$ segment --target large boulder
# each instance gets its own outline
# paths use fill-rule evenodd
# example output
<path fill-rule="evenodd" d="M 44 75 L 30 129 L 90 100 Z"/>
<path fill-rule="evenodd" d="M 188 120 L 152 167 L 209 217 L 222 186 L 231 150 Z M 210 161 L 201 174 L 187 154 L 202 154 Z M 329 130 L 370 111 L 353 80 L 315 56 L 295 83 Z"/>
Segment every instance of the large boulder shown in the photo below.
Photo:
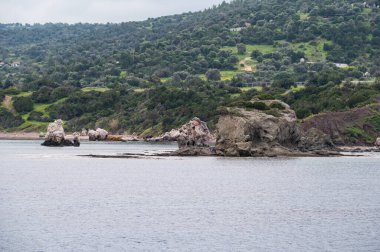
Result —
<path fill-rule="evenodd" d="M 105 130 L 100 128 L 97 128 L 95 132 L 95 130 L 90 130 L 88 131 L 89 141 L 102 141 L 107 140 L 108 134 L 109 133 Z"/>
<path fill-rule="evenodd" d="M 309 151 L 309 147 L 314 150 L 323 148 L 325 140 L 321 140 L 318 138 L 307 137 L 303 140 L 302 149 L 298 146 L 302 139 L 302 135 L 298 125 L 295 113 L 286 103 L 276 100 L 257 101 L 253 100 L 252 102 L 244 104 L 244 107 L 240 107 L 226 108 L 223 115 L 220 118 L 216 126 L 217 130 L 216 154 L 226 156 L 263 156 L 300 155 L 302 151 Z M 309 144 L 313 146 L 305 146 Z"/>
<path fill-rule="evenodd" d="M 63 127 L 63 120 L 59 119 L 48 125 L 47 132 L 45 135 L 45 141 L 41 144 L 44 146 L 79 146 L 79 140 L 77 137 L 75 145 L 72 141 L 65 139 L 65 133 Z"/>
<path fill-rule="evenodd" d="M 99 133 L 97 131 L 93 130 L 89 130 L 88 133 L 89 141 L 94 141 L 98 140 Z"/>

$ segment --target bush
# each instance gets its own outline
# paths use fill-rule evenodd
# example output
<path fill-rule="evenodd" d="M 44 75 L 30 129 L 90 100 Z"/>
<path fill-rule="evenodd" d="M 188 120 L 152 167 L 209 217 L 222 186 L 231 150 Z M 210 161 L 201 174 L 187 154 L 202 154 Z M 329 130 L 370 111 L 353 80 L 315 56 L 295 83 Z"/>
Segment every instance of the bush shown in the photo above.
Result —
<path fill-rule="evenodd" d="M 297 109 L 296 114 L 297 118 L 302 119 L 303 119 L 313 114 L 310 109 L 306 108 L 303 108 L 298 110 Z"/>
<path fill-rule="evenodd" d="M 238 54 L 243 55 L 246 53 L 246 46 L 243 44 L 237 44 L 237 50 Z"/>
<path fill-rule="evenodd" d="M 263 93 L 259 95 L 258 98 L 258 99 L 263 100 L 272 100 L 276 98 L 271 94 L 265 93 Z"/>
<path fill-rule="evenodd" d="M 37 90 L 39 91 L 33 92 L 32 97 L 33 101 L 35 101 L 37 103 L 46 103 L 50 101 L 51 100 L 51 96 L 52 89 L 50 87 L 44 86 Z"/>
<path fill-rule="evenodd" d="M 16 111 L 20 113 L 29 112 L 33 110 L 33 102 L 31 98 L 29 97 L 15 97 L 13 103 L 13 105 Z"/>
<path fill-rule="evenodd" d="M 350 127 L 345 129 L 345 134 L 349 135 L 349 136 L 354 138 L 358 138 L 362 136 L 363 136 L 364 132 L 362 129 L 354 127 Z"/>
<path fill-rule="evenodd" d="M 270 108 L 263 102 L 252 102 L 254 103 L 250 103 L 249 108 L 253 108 L 259 110 L 269 110 Z"/>
<path fill-rule="evenodd" d="M 207 80 L 212 81 L 217 81 L 221 80 L 221 75 L 219 70 L 217 69 L 211 69 L 206 72 L 206 74 Z"/>
<path fill-rule="evenodd" d="M 32 111 L 29 116 L 28 119 L 30 121 L 48 122 L 50 121 L 50 119 L 46 117 L 45 118 L 41 112 Z"/>
<path fill-rule="evenodd" d="M 16 127 L 24 123 L 23 119 L 19 116 L 16 116 L 7 110 L 3 108 L 0 108 L 0 128 L 2 128 L 4 129 Z"/>
<path fill-rule="evenodd" d="M 294 85 L 294 80 L 291 74 L 286 72 L 280 72 L 274 76 L 273 82 L 273 86 L 278 87 L 284 88 L 287 89 Z"/>
<path fill-rule="evenodd" d="M 270 106 L 270 108 L 275 108 L 280 110 L 284 110 L 285 108 L 281 103 L 277 102 L 273 102 Z"/>
<path fill-rule="evenodd" d="M 376 131 L 380 131 L 380 116 L 377 115 L 377 116 L 370 117 L 367 121 Z"/>
<path fill-rule="evenodd" d="M 72 86 L 65 85 L 55 88 L 51 93 L 51 101 L 55 101 L 68 96 L 72 93 L 79 89 Z"/>
<path fill-rule="evenodd" d="M 372 90 L 359 90 L 357 91 L 349 97 L 348 102 L 347 102 L 349 107 L 352 108 L 353 108 L 360 104 L 360 103 L 369 102 L 372 95 L 376 93 Z"/>

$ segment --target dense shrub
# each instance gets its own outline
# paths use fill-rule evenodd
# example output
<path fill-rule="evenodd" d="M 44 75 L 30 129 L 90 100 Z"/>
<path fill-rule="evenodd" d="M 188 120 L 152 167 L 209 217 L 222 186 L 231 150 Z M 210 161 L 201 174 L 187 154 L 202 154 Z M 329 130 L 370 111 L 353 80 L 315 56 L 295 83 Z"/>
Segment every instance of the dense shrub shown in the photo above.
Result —
<path fill-rule="evenodd" d="M 267 110 L 270 108 L 263 102 L 254 102 L 253 104 L 253 108 L 260 110 Z"/>
<path fill-rule="evenodd" d="M 24 122 L 22 118 L 20 116 L 16 116 L 12 114 L 12 113 L 5 109 L 0 107 L 0 128 L 4 129 L 16 127 L 20 125 Z"/>
<path fill-rule="evenodd" d="M 221 80 L 221 75 L 219 70 L 217 69 L 211 69 L 206 72 L 206 74 L 207 80 L 212 81 L 217 81 Z"/>
<path fill-rule="evenodd" d="M 270 108 L 275 108 L 280 110 L 284 110 L 285 108 L 281 103 L 277 102 L 273 102 L 270 106 Z"/>
<path fill-rule="evenodd" d="M 43 116 L 43 113 L 35 111 L 32 111 L 28 117 L 28 120 L 31 121 L 50 122 L 49 121 L 51 120 L 48 118 Z"/>
<path fill-rule="evenodd" d="M 20 113 L 29 112 L 33 110 L 33 100 L 29 97 L 16 97 L 14 98 L 13 99 L 13 105 L 16 111 Z"/>

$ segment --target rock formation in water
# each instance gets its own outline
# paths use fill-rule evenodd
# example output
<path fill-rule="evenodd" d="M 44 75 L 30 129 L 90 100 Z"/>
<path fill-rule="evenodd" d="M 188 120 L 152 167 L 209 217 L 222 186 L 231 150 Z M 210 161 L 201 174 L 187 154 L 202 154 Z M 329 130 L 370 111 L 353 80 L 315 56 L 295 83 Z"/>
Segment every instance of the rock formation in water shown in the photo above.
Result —
<path fill-rule="evenodd" d="M 88 131 L 89 141 L 102 141 L 107 140 L 108 134 L 109 133 L 105 130 L 100 128 L 97 128 L 95 132 L 95 130 L 90 130 Z"/>
<path fill-rule="evenodd" d="M 74 132 L 73 135 L 73 146 L 78 147 L 80 146 L 80 142 L 79 137 L 80 137 L 80 133 L 76 132 Z"/>
<path fill-rule="evenodd" d="M 380 148 L 380 137 L 376 139 L 375 143 L 374 143 L 376 147 Z"/>
<path fill-rule="evenodd" d="M 295 113 L 287 104 L 277 100 L 269 100 L 265 101 L 255 101 L 245 104 L 244 108 L 239 107 L 227 108 L 226 109 L 216 125 L 217 129 L 216 151 L 217 155 L 230 156 L 263 156 L 300 155 L 304 152 L 321 150 L 332 147 L 330 141 L 316 131 L 304 134 L 300 131 Z"/>
<path fill-rule="evenodd" d="M 208 146 L 208 142 L 212 139 L 212 136 L 206 122 L 201 121 L 199 118 L 195 117 L 191 120 L 185 124 L 181 127 L 177 129 L 173 129 L 169 132 L 167 132 L 162 135 L 158 137 L 154 137 L 150 136 L 145 138 L 147 142 L 148 141 L 152 142 L 171 141 L 178 141 L 179 147 L 188 146 L 196 146 L 200 147 L 204 146 Z"/>
<path fill-rule="evenodd" d="M 85 128 L 82 128 L 80 135 L 81 136 L 87 136 L 88 132 Z"/>
<path fill-rule="evenodd" d="M 69 140 L 65 139 L 65 134 L 62 124 L 63 126 L 63 120 L 59 119 L 48 125 L 48 127 L 47 132 L 45 136 L 45 141 L 41 144 L 44 146 L 79 146 L 79 138 L 74 136 L 74 142 L 73 142 Z"/>
<path fill-rule="evenodd" d="M 178 155 L 187 155 L 191 156 L 196 155 L 212 155 L 213 153 L 212 149 L 210 148 L 209 143 L 212 138 L 212 136 L 206 122 L 202 121 L 199 118 L 195 117 L 178 129 L 174 129 L 169 132 L 167 132 L 161 136 L 156 138 L 150 138 L 146 141 L 177 141 L 179 149 L 176 153 Z"/>

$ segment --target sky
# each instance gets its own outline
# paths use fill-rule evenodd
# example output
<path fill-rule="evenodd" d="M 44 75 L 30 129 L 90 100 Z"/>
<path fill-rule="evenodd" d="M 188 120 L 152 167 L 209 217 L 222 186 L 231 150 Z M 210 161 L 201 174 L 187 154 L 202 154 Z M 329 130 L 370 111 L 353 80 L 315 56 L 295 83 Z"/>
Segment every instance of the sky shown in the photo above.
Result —
<path fill-rule="evenodd" d="M 108 23 L 106 22 L 116 23 L 130 21 L 137 21 L 144 20 L 151 17 L 156 17 L 175 14 L 192 11 L 198 11 L 222 3 L 224 0 L 0 0 L 0 23 L 41 23 L 41 24 L 49 22 L 55 23 L 59 22 L 72 24 L 80 22 L 97 23 Z"/>

